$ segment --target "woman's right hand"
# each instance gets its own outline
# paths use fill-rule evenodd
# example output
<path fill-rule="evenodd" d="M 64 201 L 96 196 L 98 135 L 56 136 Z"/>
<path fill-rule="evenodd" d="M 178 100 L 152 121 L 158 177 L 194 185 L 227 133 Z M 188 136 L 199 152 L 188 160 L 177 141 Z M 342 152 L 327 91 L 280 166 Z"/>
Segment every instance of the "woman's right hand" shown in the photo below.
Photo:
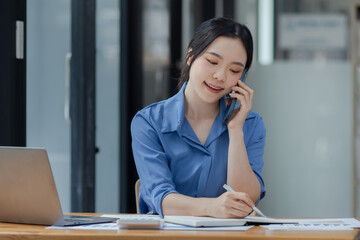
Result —
<path fill-rule="evenodd" d="M 213 217 L 222 218 L 243 218 L 249 215 L 253 211 L 252 207 L 255 206 L 253 202 L 248 194 L 243 192 L 233 192 L 227 191 L 218 197 L 211 199 L 211 202 L 209 206 L 209 216 Z"/>

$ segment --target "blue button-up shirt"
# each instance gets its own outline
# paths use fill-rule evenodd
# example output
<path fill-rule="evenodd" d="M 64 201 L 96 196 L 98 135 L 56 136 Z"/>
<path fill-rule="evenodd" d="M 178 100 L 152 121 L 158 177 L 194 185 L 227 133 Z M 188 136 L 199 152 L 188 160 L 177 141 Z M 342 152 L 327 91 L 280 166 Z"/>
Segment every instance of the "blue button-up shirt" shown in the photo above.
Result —
<path fill-rule="evenodd" d="M 139 199 L 140 213 L 156 213 L 163 216 L 161 203 L 165 196 L 171 193 L 178 193 L 193 197 L 217 197 L 224 193 L 223 185 L 227 179 L 227 167 L 229 140 L 227 126 L 223 121 L 226 109 L 225 98 L 220 99 L 220 111 L 214 122 L 205 144 L 201 144 L 185 116 L 185 102 L 184 93 L 186 82 L 180 91 L 171 98 L 148 106 L 138 112 L 134 117 L 131 124 L 132 146 L 136 167 L 141 181 Z M 266 130 L 261 116 L 253 111 L 250 111 L 246 119 L 243 129 L 245 143 L 250 164 L 261 185 L 261 193 L 258 202 L 265 194 L 262 172 Z"/>

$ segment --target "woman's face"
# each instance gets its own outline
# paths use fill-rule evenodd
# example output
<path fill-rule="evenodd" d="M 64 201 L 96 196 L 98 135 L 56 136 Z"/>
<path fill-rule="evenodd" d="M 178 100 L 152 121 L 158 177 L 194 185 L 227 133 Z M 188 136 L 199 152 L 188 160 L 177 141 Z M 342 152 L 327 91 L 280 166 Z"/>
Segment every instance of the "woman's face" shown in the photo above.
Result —
<path fill-rule="evenodd" d="M 241 40 L 222 36 L 215 39 L 203 53 L 196 58 L 192 65 L 190 70 L 188 87 L 191 87 L 203 101 L 210 103 L 217 101 L 230 92 L 232 87 L 236 85 L 241 76 L 246 64 L 247 56 L 245 48 Z"/>

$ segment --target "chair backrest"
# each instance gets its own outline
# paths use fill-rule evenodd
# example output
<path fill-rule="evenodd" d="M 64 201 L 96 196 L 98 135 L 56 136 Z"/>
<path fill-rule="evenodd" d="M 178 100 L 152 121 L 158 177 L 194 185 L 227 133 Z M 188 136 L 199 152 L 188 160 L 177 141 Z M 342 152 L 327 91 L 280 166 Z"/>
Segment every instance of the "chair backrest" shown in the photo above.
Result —
<path fill-rule="evenodd" d="M 138 179 L 135 184 L 135 194 L 136 206 L 137 214 L 140 214 L 139 205 L 139 193 L 140 183 L 140 179 Z"/>

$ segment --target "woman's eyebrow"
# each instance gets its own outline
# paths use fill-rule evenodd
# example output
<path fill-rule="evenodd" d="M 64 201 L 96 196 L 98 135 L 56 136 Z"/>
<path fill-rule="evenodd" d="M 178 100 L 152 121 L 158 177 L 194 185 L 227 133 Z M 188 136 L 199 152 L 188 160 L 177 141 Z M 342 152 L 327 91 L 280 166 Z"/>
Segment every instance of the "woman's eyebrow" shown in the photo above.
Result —
<path fill-rule="evenodd" d="M 207 53 L 215 56 L 222 60 L 224 58 L 222 56 L 214 52 L 207 52 Z M 234 64 L 244 67 L 246 66 L 242 63 L 240 62 L 232 62 L 232 64 Z"/>

